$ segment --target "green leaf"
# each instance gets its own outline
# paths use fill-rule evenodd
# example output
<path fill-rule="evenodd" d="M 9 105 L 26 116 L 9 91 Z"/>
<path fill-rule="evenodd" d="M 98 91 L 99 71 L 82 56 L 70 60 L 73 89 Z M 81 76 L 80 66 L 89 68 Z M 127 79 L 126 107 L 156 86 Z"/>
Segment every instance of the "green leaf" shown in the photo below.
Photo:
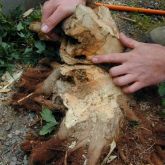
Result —
<path fill-rule="evenodd" d="M 42 126 L 44 127 L 40 130 L 39 134 L 41 135 L 45 135 L 52 132 L 55 128 L 58 123 L 52 113 L 52 111 L 51 111 L 47 108 L 43 108 L 42 112 L 41 113 L 42 119 L 47 122 L 45 126 Z"/>
<path fill-rule="evenodd" d="M 21 58 L 20 57 L 19 53 L 18 52 L 14 52 L 11 54 L 12 58 L 17 59 Z"/>
<path fill-rule="evenodd" d="M 26 48 L 23 54 L 27 54 L 32 52 L 32 48 Z"/>
<path fill-rule="evenodd" d="M 22 33 L 18 33 L 18 34 L 21 38 L 25 38 L 25 34 L 21 32 Z"/>
<path fill-rule="evenodd" d="M 11 70 L 15 64 L 15 62 L 19 62 L 27 64 L 36 64 L 38 60 L 44 57 L 45 57 L 45 53 L 47 49 L 45 44 L 44 41 L 39 41 L 39 39 L 37 35 L 29 30 L 28 28 L 30 23 L 36 20 L 40 20 L 41 18 L 41 9 L 39 8 L 34 10 L 28 17 L 24 18 L 22 16 L 23 12 L 20 7 L 18 7 L 6 15 L 1 11 L 2 7 L 0 2 L 0 61 L 1 59 L 0 66 L 0 74 L 2 74 L 7 70 Z"/>
<path fill-rule="evenodd" d="M 53 123 L 48 123 L 44 126 L 43 127 L 40 131 L 39 133 L 42 137 L 43 136 L 52 132 L 55 128 L 55 124 Z"/>
<path fill-rule="evenodd" d="M 2 42 L 1 45 L 4 50 L 8 49 L 10 46 L 10 45 L 4 42 Z"/>
<path fill-rule="evenodd" d="M 42 11 L 41 13 L 41 8 L 37 8 L 39 9 L 35 9 L 33 12 L 32 14 L 31 12 L 30 19 L 33 19 L 31 20 L 36 21 L 41 20 L 42 14 L 41 15 Z M 31 22 L 31 21 L 30 20 L 30 22 Z"/>
<path fill-rule="evenodd" d="M 42 119 L 47 122 L 52 123 L 56 124 L 54 125 L 58 124 L 53 114 L 52 115 L 52 110 L 51 112 L 48 108 L 44 108 L 41 113 Z"/>
<path fill-rule="evenodd" d="M 40 54 L 44 52 L 46 48 L 46 46 L 44 42 L 40 41 L 36 41 L 35 43 L 35 47 L 39 50 L 35 51 Z"/>
<path fill-rule="evenodd" d="M 4 66 L 3 65 L 6 63 L 4 61 L 0 59 L 0 65 Z"/>
<path fill-rule="evenodd" d="M 159 86 L 159 87 L 158 91 L 160 96 L 165 96 L 165 83 L 161 83 Z"/>
<path fill-rule="evenodd" d="M 23 25 L 20 21 L 19 24 L 17 26 L 17 31 L 20 31 L 24 29 Z"/>

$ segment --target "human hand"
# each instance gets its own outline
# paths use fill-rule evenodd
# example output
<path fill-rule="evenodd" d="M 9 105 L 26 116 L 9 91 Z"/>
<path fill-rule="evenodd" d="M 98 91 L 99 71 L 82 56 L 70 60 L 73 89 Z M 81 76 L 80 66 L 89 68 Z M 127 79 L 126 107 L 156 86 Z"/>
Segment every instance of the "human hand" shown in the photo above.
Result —
<path fill-rule="evenodd" d="M 118 86 L 122 88 L 123 92 L 127 93 L 131 93 L 135 92 L 144 87 L 145 87 L 159 83 L 165 80 L 165 47 L 155 44 L 151 44 L 143 43 L 139 42 L 127 37 L 123 34 L 120 34 L 120 39 L 121 43 L 127 47 L 133 49 L 129 52 L 121 53 L 113 53 L 109 55 L 104 55 L 96 56 L 92 58 L 93 63 L 116 63 L 120 65 L 113 67 L 109 70 L 110 75 L 113 79 L 113 82 Z"/>
<path fill-rule="evenodd" d="M 74 12 L 74 10 L 78 4 L 85 4 L 85 1 L 87 0 L 50 0 L 46 2 L 45 3 L 43 7 L 42 18 L 42 25 L 41 29 L 44 33 L 48 33 L 59 23 L 64 19 L 69 16 Z"/>

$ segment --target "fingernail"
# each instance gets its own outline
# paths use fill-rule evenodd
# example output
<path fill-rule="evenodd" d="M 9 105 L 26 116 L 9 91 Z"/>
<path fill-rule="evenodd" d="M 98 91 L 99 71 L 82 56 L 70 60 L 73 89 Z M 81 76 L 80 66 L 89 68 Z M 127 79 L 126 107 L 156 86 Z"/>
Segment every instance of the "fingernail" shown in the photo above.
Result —
<path fill-rule="evenodd" d="M 49 27 L 48 26 L 43 24 L 41 28 L 42 32 L 47 33 L 49 29 Z"/>
<path fill-rule="evenodd" d="M 93 59 L 92 57 L 92 62 L 97 63 L 98 62 L 98 58 L 94 57 Z"/>

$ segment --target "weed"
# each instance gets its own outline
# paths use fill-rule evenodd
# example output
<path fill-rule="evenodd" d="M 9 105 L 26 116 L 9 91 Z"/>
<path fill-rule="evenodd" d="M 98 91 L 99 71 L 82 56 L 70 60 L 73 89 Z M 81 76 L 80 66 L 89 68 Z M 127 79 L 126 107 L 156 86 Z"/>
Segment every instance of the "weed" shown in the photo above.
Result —
<path fill-rule="evenodd" d="M 52 112 L 53 111 L 51 111 L 47 108 L 43 108 L 42 112 L 41 113 L 42 118 L 46 123 L 40 131 L 39 134 L 43 136 L 44 135 L 50 134 L 56 127 L 58 124 L 58 123 L 55 118 Z"/>
<path fill-rule="evenodd" d="M 34 65 L 39 59 L 43 57 L 52 55 L 53 54 L 49 52 L 56 52 L 54 51 L 50 51 L 48 47 L 45 42 L 40 40 L 37 35 L 33 33 L 28 29 L 29 25 L 32 21 L 39 21 L 41 18 L 41 12 L 39 8 L 34 10 L 28 17 L 24 18 L 22 17 L 23 13 L 19 7 L 18 7 L 14 10 L 8 15 L 4 15 L 2 12 L 2 5 L 0 8 L 0 23 L 1 21 L 0 30 L 0 77 L 6 70 L 10 72 L 11 72 L 16 63 L 17 62 L 25 64 L 29 64 Z"/>
<path fill-rule="evenodd" d="M 165 107 L 165 82 L 164 82 L 160 84 L 159 87 L 158 91 L 160 96 L 161 96 L 162 100 L 161 101 L 162 106 Z"/>

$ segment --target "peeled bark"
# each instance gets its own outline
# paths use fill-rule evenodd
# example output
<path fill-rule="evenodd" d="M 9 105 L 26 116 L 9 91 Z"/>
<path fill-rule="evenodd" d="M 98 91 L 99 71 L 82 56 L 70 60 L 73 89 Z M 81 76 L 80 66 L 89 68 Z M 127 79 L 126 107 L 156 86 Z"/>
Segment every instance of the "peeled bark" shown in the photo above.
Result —
<path fill-rule="evenodd" d="M 108 9 L 104 7 L 99 7 L 94 10 L 91 9 L 91 8 L 82 5 L 78 6 L 74 14 L 64 22 L 63 29 L 66 35 L 70 37 L 72 39 L 63 39 L 61 46 L 61 52 L 60 50 L 61 57 L 65 63 L 70 64 L 78 64 L 76 63 L 91 64 L 90 60 L 93 55 L 97 55 L 108 54 L 117 52 L 121 52 L 123 51 L 123 47 L 119 41 L 118 39 L 119 33 L 118 29 Z"/>
<path fill-rule="evenodd" d="M 83 147 L 87 146 L 86 151 L 87 149 L 88 164 L 93 165 L 97 163 L 101 155 L 102 150 L 109 145 L 112 141 L 118 137 L 119 131 L 124 118 L 124 114 L 121 109 L 120 104 L 119 103 L 121 99 L 127 104 L 126 96 L 122 93 L 120 89 L 115 86 L 112 81 L 107 72 L 100 68 L 92 65 L 89 66 L 85 65 L 81 65 L 71 66 L 63 65 L 54 71 L 46 80 L 43 85 L 43 91 L 45 95 L 49 95 L 53 93 L 52 102 L 56 104 L 56 98 L 59 97 L 63 100 L 63 104 L 67 109 L 66 115 L 62 122 L 59 130 L 54 139 L 54 144 L 57 140 L 59 145 L 61 143 L 65 140 L 67 140 L 68 144 L 68 153 Z M 34 150 L 31 157 L 31 161 L 38 159 L 38 157 L 43 158 L 42 155 L 44 155 L 49 149 L 45 147 L 51 142 L 48 141 L 41 147 Z M 74 142 L 73 148 L 69 148 Z M 40 153 L 40 156 L 37 154 Z"/>

